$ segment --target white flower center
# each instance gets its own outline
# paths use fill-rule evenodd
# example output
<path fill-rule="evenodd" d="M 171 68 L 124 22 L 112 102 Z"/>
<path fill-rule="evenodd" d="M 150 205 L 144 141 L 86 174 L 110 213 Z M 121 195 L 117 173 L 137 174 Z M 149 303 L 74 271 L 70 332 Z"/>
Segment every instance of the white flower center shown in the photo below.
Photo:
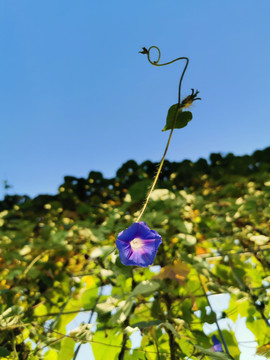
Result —
<path fill-rule="evenodd" d="M 142 248 L 143 247 L 143 243 L 142 239 L 138 238 L 134 238 L 130 243 L 131 246 L 133 250 L 137 250 Z"/>

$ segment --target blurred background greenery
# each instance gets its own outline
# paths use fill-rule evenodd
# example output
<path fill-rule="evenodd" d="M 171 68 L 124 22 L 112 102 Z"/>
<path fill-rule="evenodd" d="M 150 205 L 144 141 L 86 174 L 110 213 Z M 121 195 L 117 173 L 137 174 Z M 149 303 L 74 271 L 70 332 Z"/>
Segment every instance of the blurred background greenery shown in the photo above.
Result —
<path fill-rule="evenodd" d="M 36 359 L 79 359 L 80 345 L 90 343 L 95 359 L 202 359 L 239 359 L 241 350 L 247 359 L 256 352 L 269 355 L 270 332 L 269 328 L 270 238 L 270 147 L 247 156 L 211 154 L 210 160 L 200 159 L 196 162 L 186 160 L 178 163 L 166 161 L 157 188 L 153 193 L 143 219 L 148 225 L 162 235 L 163 242 L 159 249 L 152 268 L 127 267 L 121 264 L 118 253 L 105 257 L 114 247 L 117 233 L 130 225 L 138 212 L 158 165 L 147 160 L 139 165 L 131 159 L 119 169 L 115 178 L 107 179 L 97 172 L 90 172 L 86 179 L 66 176 L 56 195 L 41 195 L 32 199 L 26 196 L 8 195 L 0 202 L 1 274 L 1 314 L 0 352 L 3 358 Z M 221 301 L 218 294 L 227 295 L 227 305 L 221 312 L 214 311 L 215 304 Z M 211 351 L 213 333 L 223 345 L 223 353 Z M 67 326 L 79 313 L 85 314 L 84 324 L 78 323 L 75 329 Z M 237 333 L 235 325 L 246 324 L 247 329 Z M 138 338 L 132 351 L 131 338 L 135 332 Z M 91 358 L 89 353 L 80 358 Z"/>

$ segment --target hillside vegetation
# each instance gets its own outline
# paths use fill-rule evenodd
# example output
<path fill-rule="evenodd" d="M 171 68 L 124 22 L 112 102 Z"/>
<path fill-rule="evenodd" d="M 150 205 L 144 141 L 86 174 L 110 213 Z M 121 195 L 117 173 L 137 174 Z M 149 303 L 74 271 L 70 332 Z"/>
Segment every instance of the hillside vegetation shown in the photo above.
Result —
<path fill-rule="evenodd" d="M 270 151 L 268 147 L 249 156 L 211 154 L 209 161 L 203 159 L 193 162 L 186 160 L 179 163 L 166 161 L 151 200 L 142 220 L 161 235 L 163 242 L 159 248 L 153 265 L 159 265 L 161 269 L 124 266 L 119 259 L 118 251 L 107 256 L 115 247 L 115 241 L 118 233 L 132 224 L 141 207 L 158 165 L 148 160 L 139 165 L 134 161 L 127 161 L 117 172 L 115 178 L 105 179 L 100 172 L 91 171 L 87 179 L 66 176 L 56 195 L 41 195 L 33 199 L 19 195 L 7 195 L 0 203 L 0 359 L 17 359 L 76 360 L 79 344 L 90 343 L 96 360 L 135 359 L 239 359 L 240 351 L 233 329 L 219 330 L 217 326 L 229 318 L 234 322 L 240 317 L 246 317 L 246 326 L 254 335 L 256 341 L 245 345 L 256 348 L 258 353 L 270 357 Z M 230 294 L 229 307 L 219 314 L 215 313 L 211 305 L 215 302 L 215 294 Z M 66 327 L 80 312 L 85 312 L 87 321 L 71 331 L 66 331 Z M 141 346 L 131 351 L 130 335 L 139 330 L 142 337 Z M 223 353 L 213 347 L 212 334 L 222 343 Z M 213 333 L 205 334 L 205 324 L 213 324 Z"/>

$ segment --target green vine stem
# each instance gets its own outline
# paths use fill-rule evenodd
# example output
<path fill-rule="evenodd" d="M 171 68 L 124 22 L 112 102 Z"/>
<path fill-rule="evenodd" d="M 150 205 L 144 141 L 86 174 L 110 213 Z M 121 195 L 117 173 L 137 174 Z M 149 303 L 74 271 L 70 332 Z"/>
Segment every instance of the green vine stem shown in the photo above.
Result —
<path fill-rule="evenodd" d="M 180 57 L 173 60 L 172 61 L 160 64 L 159 63 L 160 57 L 161 59 L 161 54 L 160 49 L 156 46 L 152 46 L 147 50 L 145 47 L 141 53 L 143 54 L 147 54 L 148 61 L 153 65 L 156 66 L 165 66 L 173 63 L 179 60 L 185 60 L 186 62 L 185 66 L 182 72 L 179 83 L 178 94 L 178 100 L 177 107 L 175 111 L 174 118 L 172 126 L 166 146 L 163 156 L 161 160 L 156 174 L 152 185 L 148 193 L 144 204 L 138 216 L 135 221 L 135 222 L 139 222 L 147 206 L 150 199 L 152 193 L 155 187 L 163 166 L 166 155 L 170 144 L 174 128 L 176 121 L 178 109 L 180 108 L 181 102 L 181 88 L 184 75 L 189 63 L 189 59 L 186 57 Z M 158 52 L 158 58 L 156 61 L 152 61 L 150 57 L 150 53 L 152 49 L 156 49 Z"/>

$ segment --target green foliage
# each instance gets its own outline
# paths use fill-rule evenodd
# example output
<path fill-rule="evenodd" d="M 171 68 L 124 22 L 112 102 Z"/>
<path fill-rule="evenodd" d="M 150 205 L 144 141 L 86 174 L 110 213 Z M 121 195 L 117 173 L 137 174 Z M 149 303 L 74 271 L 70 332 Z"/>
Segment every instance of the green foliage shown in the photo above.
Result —
<path fill-rule="evenodd" d="M 234 359 L 225 353 L 223 353 L 219 352 L 215 353 L 213 351 L 205 349 L 203 347 L 196 345 L 195 348 L 198 349 L 201 354 L 206 355 L 209 359 L 214 360 L 222 360 L 222 359 L 227 360 L 231 360 Z"/>
<path fill-rule="evenodd" d="M 74 352 L 75 342 L 73 339 L 66 337 L 61 342 L 61 346 L 60 351 L 58 356 L 58 360 L 71 360 L 73 357 Z"/>
<path fill-rule="evenodd" d="M 121 334 L 116 331 L 115 329 L 113 330 L 108 329 L 106 330 L 97 330 L 94 335 L 93 340 L 92 347 L 95 358 L 95 360 L 102 360 L 107 358 L 114 359 L 112 360 L 117 359 L 117 355 L 119 354 L 121 348 L 122 338 Z"/>
<path fill-rule="evenodd" d="M 157 359 L 157 351 L 160 359 L 169 359 L 172 352 L 178 360 L 187 357 L 194 359 L 229 359 L 225 353 L 214 353 L 211 349 L 212 345 L 211 336 L 206 336 L 203 330 L 204 323 L 215 324 L 217 317 L 211 310 L 204 292 L 231 294 L 229 306 L 222 316 L 235 322 L 239 316 L 246 318 L 247 328 L 253 333 L 258 344 L 258 354 L 269 354 L 270 329 L 267 324 L 270 314 L 269 288 L 270 276 L 269 268 L 270 260 L 270 176 L 270 148 L 248 157 L 212 155 L 209 163 L 202 159 L 194 163 L 187 160 L 181 163 L 171 163 L 166 160 L 157 188 L 153 193 L 143 220 L 162 235 L 163 242 L 158 251 L 154 264 L 163 268 L 156 274 L 150 268 L 128 267 L 121 264 L 117 253 L 105 257 L 114 248 L 117 232 L 126 228 L 134 221 L 149 183 L 156 170 L 156 164 L 147 161 L 139 165 L 132 160 L 123 165 L 114 179 L 104 179 L 101 173 L 91 172 L 86 180 L 67 176 L 56 196 L 40 196 L 34 199 L 21 196 L 7 196 L 0 204 L 0 356 L 9 359 L 15 358 L 19 354 L 21 359 L 73 359 L 75 344 L 90 343 L 96 359 L 118 359 L 121 352 L 125 354 L 124 359 Z M 94 311 L 97 315 L 94 326 L 82 324 L 67 333 L 66 327 L 80 312 L 85 312 L 88 319 Z M 240 352 L 233 332 L 221 330 L 232 358 L 238 359 Z M 131 353 L 130 335 L 136 331 L 141 331 L 142 345 Z M 104 290 L 108 284 L 112 287 L 111 293 Z"/>
<path fill-rule="evenodd" d="M 4 347 L 0 346 L 0 356 L 3 357 L 7 357 L 10 353 L 11 352 Z"/>
<path fill-rule="evenodd" d="M 192 113 L 189 111 L 182 111 L 182 107 L 181 109 L 178 104 L 174 104 L 169 108 L 166 121 L 166 124 L 162 131 L 166 131 L 172 129 L 173 125 L 173 123 L 174 125 L 174 128 L 178 129 L 183 128 L 187 126 L 188 122 L 192 120 Z M 174 124 L 174 120 L 176 121 L 175 122 L 175 124 Z M 176 116 L 176 120 L 175 120 L 175 116 Z"/>

